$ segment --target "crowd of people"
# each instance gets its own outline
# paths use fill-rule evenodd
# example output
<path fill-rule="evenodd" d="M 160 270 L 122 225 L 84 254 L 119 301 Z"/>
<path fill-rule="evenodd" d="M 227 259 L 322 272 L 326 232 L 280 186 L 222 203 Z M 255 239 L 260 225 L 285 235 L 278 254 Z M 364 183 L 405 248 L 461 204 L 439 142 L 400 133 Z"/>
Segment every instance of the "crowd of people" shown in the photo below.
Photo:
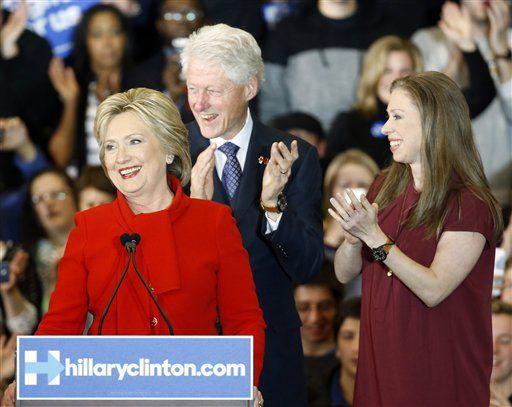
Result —
<path fill-rule="evenodd" d="M 0 14 L 0 258 L 5 274 L 0 275 L 0 395 L 13 379 L 16 334 L 97 334 L 102 312 L 117 281 L 111 279 L 123 247 L 110 247 L 109 239 L 122 233 L 120 226 L 153 234 L 140 245 L 150 258 L 150 240 L 165 253 L 171 246 L 175 252 L 164 256 L 172 275 L 162 278 L 161 266 L 149 262 L 142 270 L 163 305 L 163 315 L 153 317 L 146 333 L 145 312 L 156 315 L 160 308 L 133 310 L 130 321 L 105 318 L 105 334 L 249 334 L 255 337 L 255 383 L 261 391 L 256 403 L 279 406 L 407 405 L 479 405 L 512 406 L 512 34 L 509 0 L 424 1 L 411 8 L 404 2 L 403 15 L 392 12 L 396 2 L 316 0 L 235 2 L 190 0 L 100 1 L 85 11 L 74 30 L 72 54 L 65 60 L 53 56 L 49 44 L 26 27 L 30 4 L 21 0 L 16 10 Z M 118 301 L 128 307 L 145 293 L 121 288 Z M 457 372 L 441 367 L 449 359 L 456 369 L 468 362 L 466 382 L 458 382 Z M 82 263 L 97 267 L 102 260 L 104 273 L 88 281 Z M 482 332 L 460 344 L 451 335 L 461 335 L 469 326 Z M 134 23 L 136 13 L 151 15 L 146 28 Z M 179 213 L 180 222 L 164 219 L 167 211 Z M 481 375 L 490 374 L 490 388 L 482 389 Z M 89 240 L 86 235 L 97 228 L 103 239 Z M 81 288 L 71 300 L 66 293 L 71 286 Z M 232 207 L 230 214 L 217 204 L 202 201 L 215 201 Z M 486 364 L 493 348 L 492 376 Z M 438 339 L 438 331 L 449 331 L 449 338 Z M 471 391 L 461 391 L 471 381 Z"/>

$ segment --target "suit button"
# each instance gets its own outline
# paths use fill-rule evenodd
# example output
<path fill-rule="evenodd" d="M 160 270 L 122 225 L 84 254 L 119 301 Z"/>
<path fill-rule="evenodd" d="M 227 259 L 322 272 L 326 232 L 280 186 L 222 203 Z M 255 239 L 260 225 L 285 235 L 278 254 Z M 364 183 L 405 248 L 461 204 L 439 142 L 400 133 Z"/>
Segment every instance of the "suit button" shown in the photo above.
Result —
<path fill-rule="evenodd" d="M 151 291 L 154 292 L 155 291 L 153 286 L 150 284 L 148 284 Z"/>
<path fill-rule="evenodd" d="M 152 317 L 150 321 L 150 325 L 153 327 L 155 327 L 158 323 L 158 319 L 156 317 Z"/>

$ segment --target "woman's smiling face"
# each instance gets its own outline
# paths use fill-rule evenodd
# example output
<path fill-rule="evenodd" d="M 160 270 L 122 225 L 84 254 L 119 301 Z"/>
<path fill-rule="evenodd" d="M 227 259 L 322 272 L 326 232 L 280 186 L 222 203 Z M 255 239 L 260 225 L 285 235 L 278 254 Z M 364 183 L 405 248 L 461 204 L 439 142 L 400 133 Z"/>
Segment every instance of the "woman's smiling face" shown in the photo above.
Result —
<path fill-rule="evenodd" d="M 167 183 L 165 153 L 161 145 L 148 126 L 138 118 L 134 112 L 124 112 L 114 117 L 109 123 L 103 140 L 104 156 L 104 163 L 111 181 L 127 198 L 131 197 L 150 196 L 154 198 L 165 192 Z"/>

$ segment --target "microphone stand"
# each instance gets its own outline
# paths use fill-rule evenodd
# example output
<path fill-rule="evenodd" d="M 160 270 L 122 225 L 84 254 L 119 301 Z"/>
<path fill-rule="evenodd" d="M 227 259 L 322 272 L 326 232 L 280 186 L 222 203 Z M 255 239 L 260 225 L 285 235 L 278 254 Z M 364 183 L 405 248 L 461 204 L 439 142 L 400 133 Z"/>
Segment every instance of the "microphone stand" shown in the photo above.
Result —
<path fill-rule="evenodd" d="M 135 256 L 136 248 L 140 241 L 140 235 L 136 233 L 130 235 L 126 233 L 120 236 L 121 243 L 125 248 L 129 255 L 129 257 L 126 263 L 121 276 L 110 298 L 100 319 L 97 335 L 101 335 L 103 324 L 107 314 L 123 280 L 124 280 L 128 272 L 130 263 L 132 264 L 139 279 L 143 284 L 162 316 L 169 330 L 169 335 L 174 335 L 174 330 L 166 314 L 148 284 L 144 279 L 137 266 Z"/>

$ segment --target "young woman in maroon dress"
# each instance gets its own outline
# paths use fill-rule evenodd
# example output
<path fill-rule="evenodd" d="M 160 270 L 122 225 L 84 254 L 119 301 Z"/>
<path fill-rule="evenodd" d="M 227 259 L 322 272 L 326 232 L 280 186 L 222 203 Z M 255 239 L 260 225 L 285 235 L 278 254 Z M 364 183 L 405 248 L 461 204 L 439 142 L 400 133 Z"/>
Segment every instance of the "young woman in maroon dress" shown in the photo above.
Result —
<path fill-rule="evenodd" d="M 467 103 L 454 82 L 441 73 L 427 72 L 400 79 L 394 82 L 388 109 L 389 118 L 382 130 L 389 140 L 394 163 L 376 179 L 366 196 L 359 201 L 350 191 L 350 205 L 339 195 L 331 199 L 333 207 L 330 212 L 343 228 L 346 238 L 336 253 L 335 266 L 337 278 L 345 283 L 362 272 L 363 281 L 362 294 L 361 335 L 354 405 L 359 406 L 489 406 L 489 383 L 492 364 L 491 293 L 496 237 L 500 234 L 502 223 L 498 204 L 490 192 L 473 139 Z"/>

